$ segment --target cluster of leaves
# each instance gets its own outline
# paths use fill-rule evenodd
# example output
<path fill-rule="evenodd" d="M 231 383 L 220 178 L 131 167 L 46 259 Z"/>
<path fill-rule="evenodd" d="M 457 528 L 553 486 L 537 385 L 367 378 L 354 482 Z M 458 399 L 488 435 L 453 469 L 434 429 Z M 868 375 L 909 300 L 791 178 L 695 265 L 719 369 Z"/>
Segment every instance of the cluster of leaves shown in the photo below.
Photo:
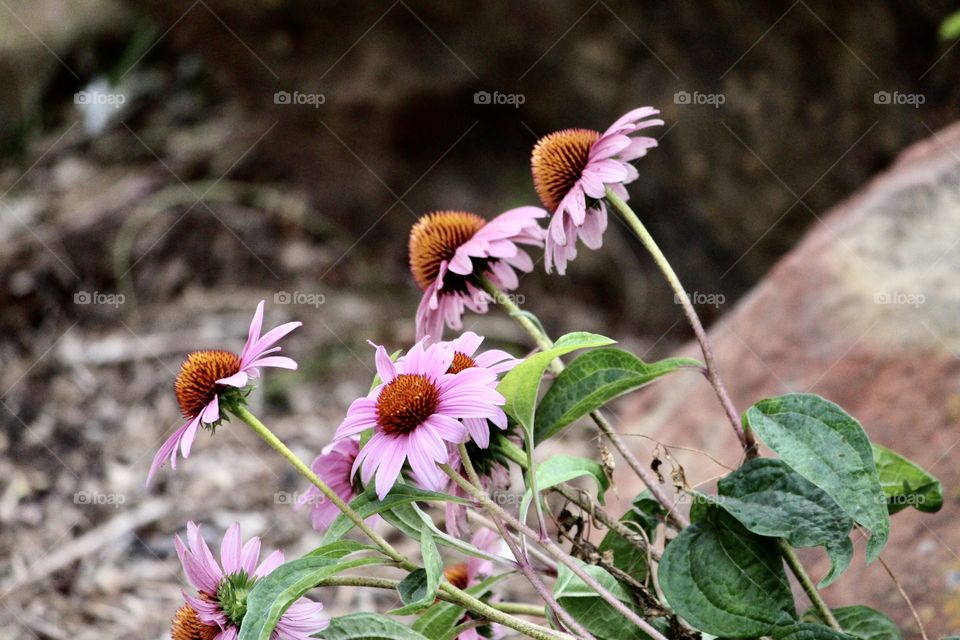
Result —
<path fill-rule="evenodd" d="M 900 639 L 900 632 L 886 615 L 864 606 L 837 608 L 831 613 L 844 631 L 828 627 L 818 611 L 798 612 L 784 565 L 785 549 L 823 547 L 832 564 L 818 586 L 827 586 L 844 575 L 854 555 L 853 537 L 864 536 L 867 562 L 877 560 L 889 537 L 890 516 L 908 507 L 935 513 L 943 503 L 942 486 L 928 472 L 890 450 L 871 443 L 860 423 L 830 401 L 813 394 L 791 394 L 759 401 L 743 413 L 743 428 L 750 430 L 778 457 L 750 459 L 719 481 L 715 495 L 689 491 L 691 525 L 678 531 L 655 565 L 644 546 L 610 531 L 596 550 L 600 563 L 585 557 L 580 566 L 604 588 L 671 639 L 705 636 L 747 638 L 771 637 L 775 640 Z M 583 475 L 594 479 L 600 505 L 610 484 L 602 464 L 582 458 L 558 455 L 535 464 L 534 448 L 609 402 L 673 372 L 701 369 L 699 361 L 675 358 L 649 364 L 627 352 L 610 346 L 614 341 L 596 334 L 572 333 L 557 340 L 553 348 L 532 355 L 503 378 L 499 388 L 507 399 L 506 411 L 523 432 L 526 468 L 527 489 L 521 515 L 549 489 Z M 356 613 L 336 619 L 321 636 L 328 639 L 363 638 L 410 640 L 455 638 L 464 628 L 464 608 L 436 598 L 443 579 L 442 547 L 477 557 L 489 557 L 486 552 L 441 530 L 421 504 L 469 501 L 399 483 L 382 502 L 369 490 L 350 503 L 362 518 L 378 514 L 421 546 L 422 565 L 395 585 L 402 606 L 386 614 Z M 239 640 L 267 640 L 284 608 L 310 589 L 344 571 L 388 563 L 375 548 L 345 539 L 354 524 L 342 514 L 327 530 L 321 547 L 258 582 L 251 593 Z M 633 640 L 647 637 L 564 565 L 560 567 L 552 588 L 556 601 L 598 639 Z M 665 509 L 645 491 L 619 521 L 649 541 L 665 526 Z M 589 348 L 555 376 L 545 393 L 540 389 L 555 358 Z M 469 588 L 470 594 L 483 599 L 507 571 Z M 418 615 L 412 626 L 390 616 Z M 654 583 L 660 585 L 661 601 L 645 587 Z"/>

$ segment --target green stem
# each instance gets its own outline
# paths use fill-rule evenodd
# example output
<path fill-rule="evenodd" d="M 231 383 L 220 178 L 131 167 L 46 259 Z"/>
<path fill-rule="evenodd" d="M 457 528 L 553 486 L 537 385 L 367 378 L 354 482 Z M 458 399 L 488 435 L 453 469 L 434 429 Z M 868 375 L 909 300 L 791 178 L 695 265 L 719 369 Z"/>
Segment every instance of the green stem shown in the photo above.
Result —
<path fill-rule="evenodd" d="M 828 605 L 825 602 L 799 560 L 793 549 L 786 540 L 780 538 L 776 541 L 783 557 L 820 616 L 830 627 L 838 631 L 843 631 Z"/>
<path fill-rule="evenodd" d="M 254 415 L 247 410 L 245 406 L 241 405 L 231 409 L 236 416 L 250 427 L 332 502 L 388 556 L 409 572 L 419 567 L 398 551 L 374 530 L 325 483 L 294 453 Z M 504 625 L 537 640 L 573 640 L 572 636 L 561 634 L 550 629 L 499 611 L 448 583 L 441 583 L 440 588 L 448 601 L 458 604 L 474 613 Z"/>
<path fill-rule="evenodd" d="M 657 266 L 666 278 L 692 327 L 704 357 L 707 369 L 706 374 L 747 456 L 756 457 L 756 443 L 751 429 L 746 425 L 742 424 L 728 392 L 723 383 L 705 330 L 680 281 L 667 259 L 640 219 L 630 207 L 608 187 L 606 191 L 606 198 L 640 240 L 652 257 Z"/>
<path fill-rule="evenodd" d="M 491 606 L 502 612 L 512 614 L 523 615 L 546 618 L 545 606 L 523 603 L 503 602 L 501 603 L 493 603 Z"/>
<path fill-rule="evenodd" d="M 595 410 L 589 414 L 600 430 L 624 458 L 634 472 L 668 513 L 670 519 L 681 529 L 690 523 L 676 507 L 657 482 L 639 461 L 613 427 L 599 411 Z M 477 283 L 506 310 L 509 316 L 515 320 L 531 337 L 541 350 L 545 351 L 553 348 L 554 343 L 544 331 L 524 313 L 485 276 L 478 276 Z M 551 363 L 551 369 L 556 375 L 565 369 L 562 361 L 558 358 Z"/>
<path fill-rule="evenodd" d="M 537 540 L 537 533 L 492 501 L 485 492 L 471 484 L 447 464 L 440 464 L 441 468 L 458 486 L 469 494 L 491 513 L 496 513 L 502 521 L 508 524 L 519 533 L 534 541 L 573 573 L 601 598 L 642 631 L 655 640 L 667 640 L 660 632 L 605 588 L 555 542 L 549 538 Z"/>

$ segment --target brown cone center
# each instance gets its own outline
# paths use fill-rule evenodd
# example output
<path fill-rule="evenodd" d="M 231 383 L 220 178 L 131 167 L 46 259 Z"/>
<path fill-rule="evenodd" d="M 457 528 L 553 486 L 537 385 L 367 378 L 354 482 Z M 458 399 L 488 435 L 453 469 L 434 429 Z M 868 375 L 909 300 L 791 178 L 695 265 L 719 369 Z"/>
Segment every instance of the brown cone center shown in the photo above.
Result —
<path fill-rule="evenodd" d="M 210 401 L 212 401 L 217 392 L 216 380 L 232 376 L 240 370 L 240 357 L 232 352 L 219 351 L 199 351 L 190 353 L 182 364 L 174 385 L 175 393 L 183 415 L 189 418 L 196 417 Z"/>
<path fill-rule="evenodd" d="M 424 290 L 434 282 L 439 274 L 441 262 L 452 259 L 457 249 L 473 237 L 486 223 L 482 217 L 473 213 L 461 211 L 440 211 L 426 214 L 417 221 L 411 230 L 409 241 L 409 262 L 412 275 L 420 288 Z M 445 281 L 445 288 L 450 288 L 450 283 Z"/>
<path fill-rule="evenodd" d="M 439 393 L 435 385 L 423 374 L 399 374 L 382 389 L 377 399 L 377 423 L 387 435 L 400 435 L 410 433 L 436 412 L 439 402 Z"/>
<path fill-rule="evenodd" d="M 601 137 L 599 132 L 586 129 L 567 129 L 550 134 L 540 139 L 533 149 L 531 160 L 532 174 L 536 191 L 544 205 L 550 212 L 554 212 L 560 203 L 581 176 L 584 169 L 587 165 L 591 146 Z"/>

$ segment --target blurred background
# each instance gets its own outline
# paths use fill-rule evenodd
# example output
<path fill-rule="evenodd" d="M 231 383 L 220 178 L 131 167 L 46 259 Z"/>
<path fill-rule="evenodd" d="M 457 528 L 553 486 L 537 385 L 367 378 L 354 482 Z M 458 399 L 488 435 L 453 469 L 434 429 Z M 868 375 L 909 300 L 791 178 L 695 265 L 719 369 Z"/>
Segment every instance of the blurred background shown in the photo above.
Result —
<path fill-rule="evenodd" d="M 527 160 L 537 138 L 561 127 L 605 128 L 629 108 L 652 104 L 664 112 L 659 147 L 641 162 L 631 200 L 667 253 L 708 323 L 718 323 L 810 229 L 823 231 L 825 212 L 891 165 L 901 150 L 946 128 L 960 116 L 959 48 L 949 36 L 952 2 L 617 2 L 397 2 L 325 3 L 272 0 L 0 0 L 0 582 L 0 638 L 164 638 L 183 582 L 171 539 L 189 519 L 204 520 L 217 535 L 233 521 L 293 555 L 316 545 L 307 514 L 291 511 L 288 496 L 305 488 L 263 444 L 234 424 L 198 441 L 192 457 L 145 492 L 145 474 L 157 446 L 180 422 L 171 384 L 185 351 L 206 347 L 240 350 L 255 303 L 266 298 L 269 325 L 298 318 L 305 325 L 284 345 L 301 363 L 299 372 L 270 374 L 251 400 L 256 410 L 303 457 L 312 458 L 329 439 L 349 402 L 369 384 L 373 360 L 367 338 L 397 348 L 410 344 L 418 293 L 406 270 L 406 235 L 417 216 L 434 209 L 467 209 L 488 217 L 514 206 L 536 203 Z M 690 338 L 678 307 L 626 230 L 613 221 L 602 252 L 583 251 L 566 278 L 548 277 L 539 268 L 521 283 L 522 306 L 538 314 L 553 335 L 575 328 L 606 333 L 650 358 L 666 356 Z M 934 581 L 911 592 L 932 630 L 945 633 L 960 627 L 960 556 L 950 551 Z M 506 319 L 494 313 L 466 324 L 520 354 L 530 347 Z M 380 596 L 345 588 L 324 598 L 334 613 L 378 606 Z M 911 618 L 890 582 L 878 583 L 872 602 L 890 606 L 905 630 Z M 954 361 L 956 319 L 941 309 L 938 337 Z M 925 596 L 930 588 L 954 603 L 949 616 Z M 893 255 L 880 240 L 867 248 L 884 259 Z M 956 423 L 945 418 L 930 427 L 948 435 Z M 806 345 L 780 341 L 786 358 Z M 872 232 L 886 242 L 899 237 L 886 227 Z M 956 382 L 956 367 L 929 375 Z M 946 437 L 933 461 L 954 441 Z"/>

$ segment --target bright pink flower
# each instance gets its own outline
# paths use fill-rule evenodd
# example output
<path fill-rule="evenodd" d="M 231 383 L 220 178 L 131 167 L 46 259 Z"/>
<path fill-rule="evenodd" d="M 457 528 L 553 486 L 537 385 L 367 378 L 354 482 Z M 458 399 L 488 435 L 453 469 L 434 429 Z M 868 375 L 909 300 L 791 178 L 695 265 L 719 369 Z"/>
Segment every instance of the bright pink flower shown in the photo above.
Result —
<path fill-rule="evenodd" d="M 246 609 L 246 596 L 258 580 L 268 575 L 283 563 L 283 553 L 277 549 L 258 565 L 261 542 L 260 537 L 253 537 L 243 545 L 239 523 L 232 525 L 225 534 L 220 547 L 220 563 L 217 562 L 195 523 L 189 522 L 187 526 L 188 545 L 184 545 L 178 534 L 175 539 L 175 546 L 188 581 L 200 592 L 195 597 L 183 593 L 188 605 L 179 611 L 174 620 L 173 637 L 192 637 L 185 632 L 192 631 L 196 637 L 210 637 L 216 640 L 235 640 Z M 310 640 L 311 636 L 327 627 L 330 619 L 323 612 L 323 604 L 301 597 L 291 605 L 282 616 L 271 636 L 271 640 Z M 178 628 L 183 635 L 177 635 Z"/>
<path fill-rule="evenodd" d="M 426 345 L 426 338 L 413 346 L 401 362 L 393 363 L 382 345 L 377 347 L 375 362 L 381 382 L 366 397 L 355 400 L 335 434 L 335 439 L 343 439 L 373 428 L 373 435 L 361 450 L 353 465 L 354 474 L 362 466 L 361 480 L 367 485 L 376 472 L 376 493 L 382 500 L 394 485 L 407 460 L 420 485 L 439 492 L 446 485 L 446 476 L 436 464 L 447 462 L 447 443 L 465 443 L 470 435 L 461 420 L 472 418 L 498 420 L 505 400 L 496 390 L 496 374 L 484 368 L 475 367 L 456 373 L 449 372 L 454 360 L 454 351 L 446 344 Z"/>
<path fill-rule="evenodd" d="M 475 282 L 476 276 L 487 276 L 500 290 L 508 291 L 518 287 L 517 271 L 528 272 L 533 269 L 533 259 L 517 245 L 543 246 L 544 232 L 537 221 L 548 214 L 540 208 L 527 206 L 509 210 L 488 221 L 475 214 L 461 211 L 442 211 L 430 213 L 420 218 L 411 230 L 409 245 L 409 259 L 412 275 L 424 293 L 416 314 L 417 339 L 429 336 L 440 340 L 445 324 L 455 330 L 461 329 L 464 310 L 469 309 L 477 313 L 486 313 L 491 299 Z"/>
<path fill-rule="evenodd" d="M 323 449 L 322 453 L 313 462 L 312 469 L 344 502 L 349 503 L 357 494 L 353 481 L 353 465 L 360 451 L 358 436 L 333 442 Z M 299 504 L 312 504 L 311 516 L 314 529 L 323 533 L 340 513 L 336 505 L 326 498 L 315 486 L 311 485 L 299 501 Z M 377 515 L 367 519 L 368 525 L 380 521 Z"/>
<path fill-rule="evenodd" d="M 242 388 L 260 376 L 259 368 L 270 367 L 297 369 L 297 363 L 289 357 L 269 355 L 280 351 L 282 347 L 273 347 L 278 341 L 302 324 L 298 322 L 289 322 L 275 328 L 261 336 L 264 305 L 262 300 L 258 305 L 248 331 L 248 338 L 239 356 L 231 352 L 217 350 L 192 352 L 183 363 L 174 386 L 178 402 L 184 416 L 189 420 L 167 439 L 155 456 L 147 477 L 147 485 L 168 458 L 172 468 L 176 468 L 178 448 L 184 459 L 188 457 L 201 425 L 216 425 L 222 418 L 220 407 L 220 398 L 223 393 Z"/>
<path fill-rule="evenodd" d="M 586 129 L 568 129 L 549 134 L 537 142 L 532 152 L 531 165 L 535 188 L 545 207 L 553 214 L 547 230 L 545 263 L 548 274 L 556 266 L 558 272 L 564 275 L 567 262 L 576 257 L 578 237 L 588 248 L 597 249 L 602 245 L 602 236 L 608 223 L 605 196 L 607 187 L 624 200 L 630 198 L 624 186 L 640 176 L 631 162 L 644 156 L 650 148 L 657 146 L 657 139 L 634 135 L 644 129 L 664 124 L 661 119 L 647 119 L 658 114 L 658 109 L 643 107 L 628 112 L 602 133 Z"/>

